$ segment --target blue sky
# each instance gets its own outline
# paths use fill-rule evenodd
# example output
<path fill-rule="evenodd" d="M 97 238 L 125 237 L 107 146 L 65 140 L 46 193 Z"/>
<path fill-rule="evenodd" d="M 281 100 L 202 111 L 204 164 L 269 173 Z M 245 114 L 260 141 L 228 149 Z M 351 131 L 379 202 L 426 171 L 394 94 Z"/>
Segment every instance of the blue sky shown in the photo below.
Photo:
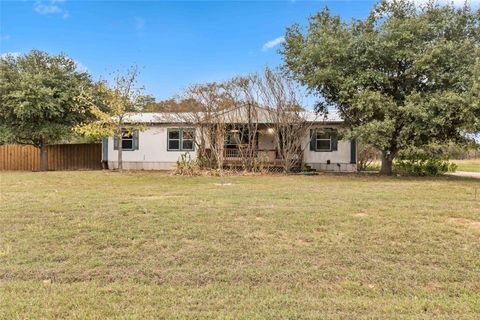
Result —
<path fill-rule="evenodd" d="M 43 50 L 53 54 L 63 52 L 77 61 L 87 69 L 96 80 L 118 69 L 124 69 L 133 64 L 141 66 L 140 82 L 146 87 L 145 93 L 152 94 L 159 100 L 171 97 L 189 84 L 208 81 L 221 81 L 233 76 L 262 70 L 265 65 L 275 66 L 281 63 L 281 57 L 277 51 L 286 27 L 296 22 L 305 24 L 308 17 L 328 5 L 333 12 L 347 19 L 366 16 L 374 1 L 295 1 L 217 2 L 103 1 L 0 1 L 0 53 L 12 52 L 24 53 L 34 48 Z"/>

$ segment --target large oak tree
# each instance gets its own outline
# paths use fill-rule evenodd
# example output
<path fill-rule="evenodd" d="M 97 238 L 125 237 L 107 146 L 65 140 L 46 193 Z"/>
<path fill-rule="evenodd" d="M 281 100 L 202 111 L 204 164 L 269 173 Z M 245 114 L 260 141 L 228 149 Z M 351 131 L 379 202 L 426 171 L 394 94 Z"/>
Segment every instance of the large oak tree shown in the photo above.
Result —
<path fill-rule="evenodd" d="M 479 118 L 478 92 L 474 72 L 480 62 L 480 11 L 475 11 L 467 5 L 458 9 L 452 5 L 443 6 L 432 2 L 420 7 L 409 1 L 382 1 L 376 4 L 367 18 L 346 22 L 326 9 L 310 18 L 308 28 L 305 32 L 298 24 L 287 29 L 282 52 L 287 69 L 303 84 L 320 97 L 319 110 L 335 106 L 352 130 L 352 134 L 373 145 L 382 152 L 381 174 L 391 174 L 393 160 L 399 151 L 410 146 L 422 146 L 432 142 L 442 142 L 461 139 L 467 130 L 474 130 L 474 120 Z"/>
<path fill-rule="evenodd" d="M 8 143 L 29 144 L 40 148 L 41 154 L 41 170 L 48 170 L 48 163 L 47 146 L 66 138 L 72 134 L 72 128 L 88 118 L 88 112 L 83 108 L 75 103 L 75 98 L 79 95 L 82 88 L 92 87 L 90 76 L 86 72 L 79 70 L 77 63 L 72 59 L 64 55 L 50 55 L 43 51 L 33 50 L 27 54 L 18 56 L 8 54 L 1 57 L 0 62 L 0 143 Z"/>

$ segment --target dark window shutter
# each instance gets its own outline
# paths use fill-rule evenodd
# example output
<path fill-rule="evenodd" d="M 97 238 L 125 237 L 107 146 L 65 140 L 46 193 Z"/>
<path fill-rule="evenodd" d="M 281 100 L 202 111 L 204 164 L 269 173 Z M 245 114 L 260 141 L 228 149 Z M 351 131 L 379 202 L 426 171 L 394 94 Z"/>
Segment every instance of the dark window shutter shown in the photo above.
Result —
<path fill-rule="evenodd" d="M 333 151 L 337 151 L 338 149 L 338 135 L 336 130 L 332 130 L 330 134 L 331 140 L 331 150 Z"/>
<path fill-rule="evenodd" d="M 114 137 L 114 150 L 118 150 L 119 146 L 119 141 L 118 137 Z"/>
<path fill-rule="evenodd" d="M 139 148 L 139 132 L 138 130 L 134 130 L 132 135 L 133 137 L 133 145 L 132 149 L 134 150 L 138 150 Z"/>
<path fill-rule="evenodd" d="M 356 155 L 357 150 L 357 146 L 356 139 L 352 139 L 351 142 L 351 163 L 355 164 L 356 162 L 357 164 L 357 153 Z"/>
<path fill-rule="evenodd" d="M 310 132 L 310 151 L 316 151 L 316 133 L 315 131 L 311 129 Z"/>

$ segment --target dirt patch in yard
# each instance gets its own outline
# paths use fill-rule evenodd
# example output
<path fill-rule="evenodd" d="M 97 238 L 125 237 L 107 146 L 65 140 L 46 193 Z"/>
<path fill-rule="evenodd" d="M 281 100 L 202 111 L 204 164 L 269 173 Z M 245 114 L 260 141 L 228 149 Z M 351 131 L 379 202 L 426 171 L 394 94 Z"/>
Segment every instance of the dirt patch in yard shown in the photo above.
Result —
<path fill-rule="evenodd" d="M 358 212 L 353 215 L 356 217 L 367 217 L 368 215 L 367 213 L 363 212 Z"/>
<path fill-rule="evenodd" d="M 478 231 L 480 231 L 480 221 L 473 220 L 469 219 L 461 218 L 449 218 L 447 221 L 450 223 L 455 223 L 453 224 L 460 225 L 466 227 L 472 228 Z"/>

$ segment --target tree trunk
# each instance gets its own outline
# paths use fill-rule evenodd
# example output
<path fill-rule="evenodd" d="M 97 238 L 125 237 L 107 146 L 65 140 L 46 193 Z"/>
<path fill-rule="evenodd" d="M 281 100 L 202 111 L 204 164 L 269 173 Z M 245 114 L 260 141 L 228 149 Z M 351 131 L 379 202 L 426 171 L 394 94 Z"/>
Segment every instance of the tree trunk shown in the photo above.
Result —
<path fill-rule="evenodd" d="M 40 170 L 43 171 L 48 171 L 48 154 L 47 145 L 43 143 L 41 143 L 40 146 Z"/>
<path fill-rule="evenodd" d="M 288 159 L 285 159 L 284 162 L 284 173 L 288 173 L 286 174 L 290 173 L 291 170 L 291 166 Z"/>
<path fill-rule="evenodd" d="M 393 160 L 394 156 L 393 153 L 391 153 L 387 151 L 383 151 L 382 150 L 380 175 L 383 175 L 388 176 L 392 175 L 393 164 Z"/>
<path fill-rule="evenodd" d="M 123 138 L 121 132 L 120 135 L 118 137 L 118 156 L 117 160 L 118 164 L 118 171 L 123 171 L 123 149 L 122 142 Z"/>

